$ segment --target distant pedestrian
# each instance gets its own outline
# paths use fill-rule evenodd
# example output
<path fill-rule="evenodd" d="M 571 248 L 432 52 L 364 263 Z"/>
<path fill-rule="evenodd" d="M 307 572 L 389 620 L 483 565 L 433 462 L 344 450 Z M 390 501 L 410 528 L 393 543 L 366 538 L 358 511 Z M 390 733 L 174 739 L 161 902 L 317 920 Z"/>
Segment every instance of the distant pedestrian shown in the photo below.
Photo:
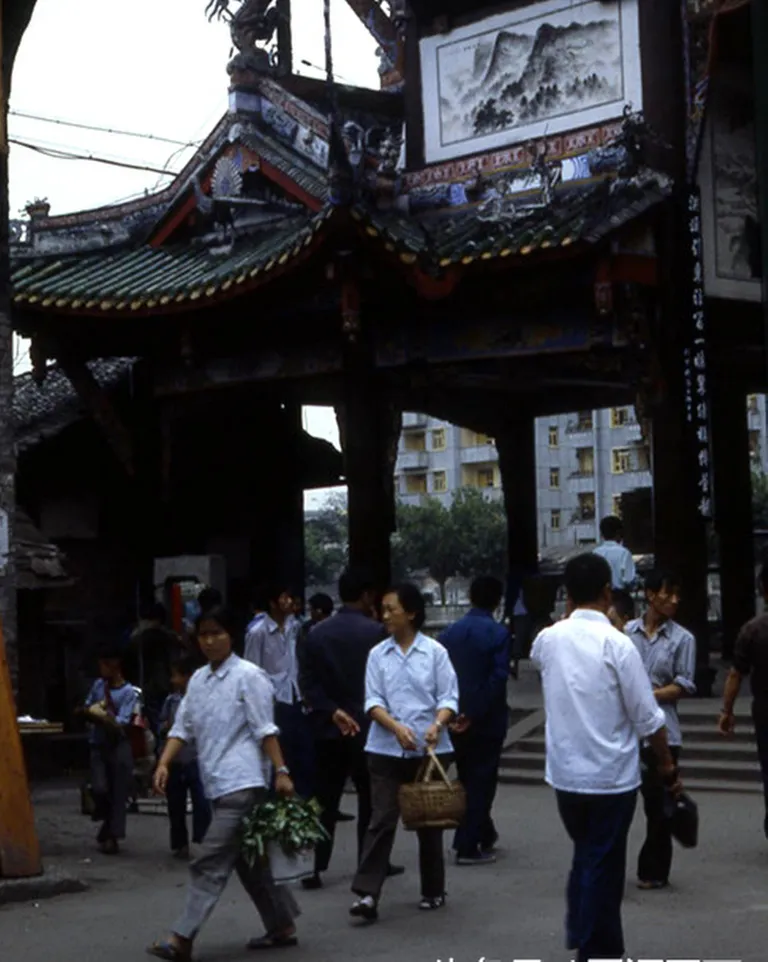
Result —
<path fill-rule="evenodd" d="M 301 664 L 304 646 L 309 635 L 316 626 L 330 618 L 334 611 L 333 599 L 325 593 L 316 593 L 309 598 L 309 617 L 301 623 L 298 634 L 297 647 L 297 655 L 299 662 L 299 674 L 301 674 Z"/>
<path fill-rule="evenodd" d="M 670 751 L 677 764 L 682 743 L 682 733 L 676 705 L 682 697 L 695 694 L 696 643 L 693 635 L 674 620 L 680 601 L 680 580 L 674 573 L 658 571 L 649 574 L 644 581 L 648 606 L 645 615 L 626 624 L 624 631 L 636 646 L 650 679 L 656 699 L 665 714 Z M 663 889 L 668 885 L 673 855 L 673 846 L 669 820 L 665 812 L 665 787 L 657 769 L 657 759 L 650 747 L 645 745 L 640 749 L 643 768 L 642 790 L 647 826 L 646 839 L 639 856 L 637 871 L 639 888 L 649 890 Z"/>
<path fill-rule="evenodd" d="M 282 747 L 298 794 L 304 798 L 311 798 L 314 792 L 314 750 L 312 733 L 299 685 L 298 639 L 299 623 L 294 613 L 294 598 L 289 589 L 277 582 L 263 587 L 257 594 L 267 607 L 267 615 L 261 620 L 254 619 L 246 635 L 244 658 L 265 671 L 272 683 L 275 700 L 275 719 L 280 731 Z"/>
<path fill-rule="evenodd" d="M 757 746 L 757 752 L 763 780 L 765 805 L 764 834 L 768 839 L 768 613 L 748 621 L 742 628 L 736 640 L 733 655 L 732 666 L 726 680 L 722 709 L 718 724 L 720 732 L 725 735 L 733 735 L 735 729 L 734 706 L 744 677 L 749 674 L 752 698 L 751 711 Z M 758 580 L 764 599 L 768 603 L 768 564 L 762 566 Z"/>
<path fill-rule="evenodd" d="M 208 799 L 212 802 L 213 817 L 199 856 L 190 864 L 190 882 L 184 911 L 168 938 L 148 947 L 148 954 L 174 962 L 190 962 L 195 939 L 219 900 L 232 874 L 236 871 L 245 890 L 262 918 L 266 933 L 248 943 L 251 949 L 281 948 L 298 944 L 294 921 L 300 911 L 288 887 L 276 887 L 267 864 L 247 865 L 240 851 L 242 819 L 267 797 L 263 759 L 268 758 L 276 772 L 275 791 L 289 797 L 294 791 L 277 738 L 278 729 L 274 722 L 272 688 L 264 672 L 233 653 L 234 618 L 225 608 L 216 608 L 202 616 L 197 626 L 198 642 L 209 663 L 193 675 L 155 773 L 155 789 L 161 794 L 167 793 L 171 766 L 185 746 L 195 744 L 200 772 Z"/>
<path fill-rule="evenodd" d="M 636 569 L 634 559 L 631 552 L 623 545 L 623 522 L 617 516 L 606 516 L 600 523 L 600 532 L 603 543 L 594 549 L 594 553 L 604 558 L 610 566 L 612 574 L 612 588 L 620 590 L 630 588 L 636 580 Z"/>
<path fill-rule="evenodd" d="M 304 888 L 316 889 L 322 887 L 322 875 L 328 869 L 333 849 L 338 809 L 347 779 L 351 778 L 357 792 L 357 857 L 359 861 L 371 814 L 371 792 L 365 747 L 370 721 L 365 712 L 365 674 L 369 653 L 386 635 L 384 628 L 368 615 L 376 596 L 373 581 L 365 572 L 350 570 L 344 572 L 339 580 L 339 592 L 343 606 L 334 617 L 321 620 L 308 635 L 301 664 L 300 686 L 310 708 L 316 759 L 316 797 L 322 809 L 321 819 L 329 838 L 318 844 L 315 854 L 315 875 L 304 881 Z"/>
<path fill-rule="evenodd" d="M 676 767 L 668 749 L 664 714 L 656 700 L 638 652 L 630 639 L 612 627 L 606 615 L 611 605 L 611 571 L 605 559 L 586 553 L 569 561 L 564 572 L 571 616 L 544 630 L 535 640 L 530 658 L 541 673 L 546 715 L 546 780 L 556 791 L 558 810 L 575 849 L 567 890 L 566 948 L 577 951 L 577 961 L 625 957 L 621 912 L 625 881 L 627 838 L 636 805 L 637 788 L 641 785 L 638 740 L 647 738 L 659 761 L 658 770 L 665 783 L 675 789 Z"/>
<path fill-rule="evenodd" d="M 138 690 L 124 678 L 120 654 L 110 649 L 104 649 L 99 656 L 99 678 L 93 684 L 82 708 L 77 711 L 92 725 L 89 735 L 91 778 L 91 790 L 95 805 L 93 819 L 102 823 L 96 840 L 103 854 L 114 855 L 119 852 L 119 842 L 126 837 L 127 810 L 133 789 L 134 758 L 127 730 L 141 715 L 141 703 Z"/>
<path fill-rule="evenodd" d="M 480 577 L 474 580 L 470 588 L 471 611 L 440 635 L 440 641 L 447 650 L 458 678 L 459 690 L 459 723 L 452 735 L 459 778 L 467 793 L 466 815 L 454 838 L 457 865 L 474 865 L 495 862 L 493 850 L 499 838 L 491 814 L 497 788 L 500 759 L 508 724 L 507 688 L 510 672 L 510 639 L 508 630 L 493 618 L 503 596 L 503 584 L 495 577 Z"/>
<path fill-rule="evenodd" d="M 629 591 L 620 589 L 614 589 L 612 595 L 612 604 L 608 616 L 614 626 L 619 630 L 624 631 L 626 627 L 627 623 L 635 619 L 636 611 L 635 601 Z"/>
<path fill-rule="evenodd" d="M 391 636 L 371 650 L 367 663 L 365 711 L 372 721 L 366 742 L 373 811 L 352 889 L 359 897 L 352 905 L 349 914 L 370 921 L 377 919 L 380 894 L 389 872 L 390 858 L 399 819 L 398 794 L 400 786 L 415 779 L 428 748 L 443 756 L 446 763 L 451 760 L 452 746 L 447 728 L 458 712 L 458 682 L 445 647 L 420 632 L 425 620 L 425 602 L 422 593 L 413 584 L 406 584 L 384 595 L 382 606 L 384 624 Z M 441 909 L 445 904 L 445 873 L 442 829 L 424 828 L 417 831 L 421 882 L 420 909 L 427 911 Z"/>
<path fill-rule="evenodd" d="M 185 745 L 170 765 L 168 783 L 166 791 L 170 826 L 170 847 L 175 856 L 182 859 L 188 858 L 190 853 L 187 823 L 187 804 L 189 799 L 192 804 L 193 844 L 199 844 L 203 841 L 211 820 L 211 810 L 202 785 L 194 745 Z M 189 682 L 197 667 L 196 661 L 188 657 L 171 664 L 171 683 L 173 692 L 166 700 L 160 715 L 160 734 L 165 742 L 173 727 L 182 700 L 186 694 Z"/>

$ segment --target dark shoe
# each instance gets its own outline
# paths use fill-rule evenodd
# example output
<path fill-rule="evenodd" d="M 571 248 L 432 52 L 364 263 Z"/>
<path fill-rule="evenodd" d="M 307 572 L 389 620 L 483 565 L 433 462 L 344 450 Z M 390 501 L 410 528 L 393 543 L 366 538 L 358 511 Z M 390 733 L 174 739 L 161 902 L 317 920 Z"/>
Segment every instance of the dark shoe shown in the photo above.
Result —
<path fill-rule="evenodd" d="M 668 887 L 670 883 L 666 880 L 639 880 L 637 883 L 637 888 L 643 890 L 660 890 Z"/>
<path fill-rule="evenodd" d="M 315 874 L 306 878 L 302 879 L 302 887 L 306 890 L 316 890 L 323 887 L 323 882 L 321 877 L 317 872 Z"/>
<path fill-rule="evenodd" d="M 456 865 L 460 866 L 479 865 L 484 865 L 496 863 L 496 856 L 489 852 L 478 852 L 470 855 L 461 855 L 457 854 L 456 859 Z"/>
<path fill-rule="evenodd" d="M 108 839 L 100 844 L 99 848 L 102 854 L 110 856 L 119 854 L 120 849 L 118 843 L 115 839 Z"/>
<path fill-rule="evenodd" d="M 350 916 L 361 918 L 367 921 L 372 922 L 378 920 L 378 912 L 376 900 L 371 896 L 364 896 L 354 902 L 349 911 Z"/>
<path fill-rule="evenodd" d="M 173 852 L 173 856 L 180 860 L 188 860 L 190 857 L 190 851 L 189 846 L 184 846 L 174 851 Z"/>
<path fill-rule="evenodd" d="M 336 813 L 336 823 L 347 822 L 352 822 L 356 821 L 356 817 L 354 815 L 346 813 L 340 811 Z"/>
<path fill-rule="evenodd" d="M 419 909 L 425 911 L 433 911 L 444 907 L 446 903 L 446 895 L 436 897 L 423 897 L 419 903 Z"/>
<path fill-rule="evenodd" d="M 169 941 L 164 941 L 153 944 L 146 949 L 147 954 L 160 959 L 167 960 L 167 962 L 191 962 L 191 950 L 187 950 L 183 949 Z"/>
<path fill-rule="evenodd" d="M 404 866 L 389 864 L 387 871 L 387 877 L 393 877 L 398 876 L 404 874 L 405 870 Z"/>
<path fill-rule="evenodd" d="M 298 946 L 298 938 L 295 934 L 291 935 L 276 935 L 266 934 L 263 936 L 252 939 L 247 943 L 247 949 L 251 951 L 257 951 L 293 947 Z"/>

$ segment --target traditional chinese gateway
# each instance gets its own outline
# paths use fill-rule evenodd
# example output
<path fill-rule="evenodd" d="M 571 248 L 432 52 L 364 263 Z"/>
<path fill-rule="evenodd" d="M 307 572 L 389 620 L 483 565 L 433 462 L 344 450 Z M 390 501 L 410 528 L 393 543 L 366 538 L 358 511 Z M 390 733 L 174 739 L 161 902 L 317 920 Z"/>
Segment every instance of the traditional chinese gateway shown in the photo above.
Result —
<path fill-rule="evenodd" d="M 153 558 L 182 555 L 223 554 L 230 580 L 262 577 L 273 563 L 296 584 L 302 580 L 302 491 L 313 461 L 299 422 L 302 403 L 334 405 L 341 427 L 345 462 L 314 471 L 319 484 L 344 476 L 349 487 L 350 555 L 387 579 L 394 517 L 393 466 L 402 410 L 420 410 L 491 435 L 498 445 L 508 517 L 512 591 L 538 567 L 533 419 L 541 414 L 635 403 L 653 451 L 656 557 L 684 573 L 687 621 L 700 637 L 701 691 L 707 691 L 707 535 L 711 520 L 719 536 L 726 639 L 753 610 L 749 456 L 744 395 L 765 389 L 748 3 L 675 3 L 668 0 L 545 0 L 484 6 L 473 0 L 352 3 L 381 44 L 383 90 L 374 92 L 310 80 L 292 74 L 289 0 L 246 0 L 233 13 L 219 0 L 210 12 L 230 16 L 237 54 L 230 64 L 230 110 L 168 190 L 129 204 L 57 217 L 40 204 L 14 249 L 13 298 L 17 330 L 32 338 L 36 377 L 44 383 L 47 362 L 55 360 L 98 423 L 124 477 L 126 552 L 136 579 L 151 585 Z M 130 386 L 117 403 L 94 376 L 96 361 L 134 357 Z"/>

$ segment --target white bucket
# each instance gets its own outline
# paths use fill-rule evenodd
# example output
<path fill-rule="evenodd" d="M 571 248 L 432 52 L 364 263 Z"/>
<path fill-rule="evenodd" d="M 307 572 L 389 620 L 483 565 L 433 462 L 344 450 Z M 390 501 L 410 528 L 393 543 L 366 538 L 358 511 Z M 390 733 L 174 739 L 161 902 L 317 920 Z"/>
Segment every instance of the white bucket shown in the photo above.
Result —
<path fill-rule="evenodd" d="M 310 849 L 291 855 L 286 854 L 277 842 L 267 842 L 266 851 L 273 880 L 278 886 L 297 882 L 314 874 L 314 865 L 315 861 L 314 850 Z"/>

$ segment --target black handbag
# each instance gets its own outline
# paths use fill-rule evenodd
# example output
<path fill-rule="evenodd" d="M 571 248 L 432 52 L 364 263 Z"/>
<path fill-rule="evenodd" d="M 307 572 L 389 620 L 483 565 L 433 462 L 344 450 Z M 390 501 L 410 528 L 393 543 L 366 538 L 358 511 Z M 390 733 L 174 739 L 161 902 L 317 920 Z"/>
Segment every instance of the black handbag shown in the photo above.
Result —
<path fill-rule="evenodd" d="M 698 843 L 699 818 L 697 804 L 684 792 L 675 796 L 668 792 L 665 801 L 665 816 L 669 820 L 671 833 L 674 839 L 684 848 L 695 848 Z"/>

